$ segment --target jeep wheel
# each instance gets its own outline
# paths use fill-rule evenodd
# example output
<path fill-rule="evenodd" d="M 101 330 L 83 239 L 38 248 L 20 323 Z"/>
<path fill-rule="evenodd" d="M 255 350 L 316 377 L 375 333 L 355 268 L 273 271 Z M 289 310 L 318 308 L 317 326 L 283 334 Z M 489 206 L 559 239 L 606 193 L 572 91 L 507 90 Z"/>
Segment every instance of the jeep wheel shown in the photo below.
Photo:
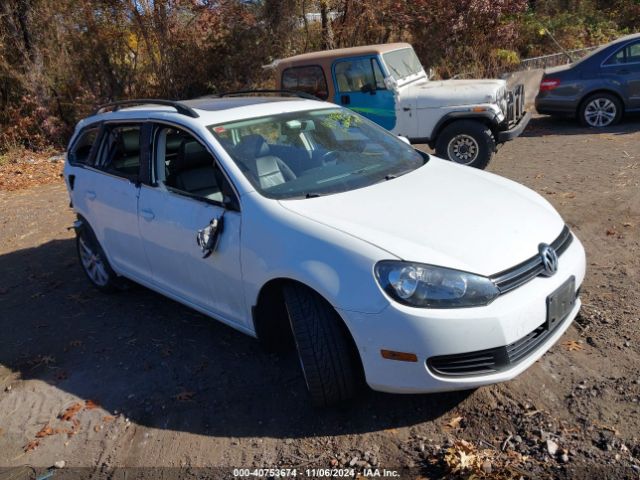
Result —
<path fill-rule="evenodd" d="M 440 134 L 436 142 L 436 155 L 442 158 L 448 159 L 457 163 L 481 169 L 486 168 L 496 148 L 495 140 L 491 131 L 488 127 L 479 122 L 470 120 L 462 120 L 449 124 Z"/>
<path fill-rule="evenodd" d="M 82 268 L 88 278 L 95 287 L 104 292 L 113 292 L 118 287 L 119 279 L 109 264 L 92 230 L 86 224 L 77 229 L 76 242 L 77 251 Z"/>
<path fill-rule="evenodd" d="M 323 407 L 337 404 L 354 397 L 360 385 L 360 374 L 357 355 L 343 324 L 334 309 L 323 299 L 314 292 L 302 286 L 293 284 L 285 286 L 284 291 L 285 302 L 303 374 L 312 402 L 316 406 Z"/>
<path fill-rule="evenodd" d="M 618 98 L 610 94 L 600 93 L 591 96 L 584 100 L 579 108 L 578 115 L 580 122 L 585 126 L 596 128 L 601 128 L 614 125 L 619 122 L 623 112 L 622 104 Z"/>

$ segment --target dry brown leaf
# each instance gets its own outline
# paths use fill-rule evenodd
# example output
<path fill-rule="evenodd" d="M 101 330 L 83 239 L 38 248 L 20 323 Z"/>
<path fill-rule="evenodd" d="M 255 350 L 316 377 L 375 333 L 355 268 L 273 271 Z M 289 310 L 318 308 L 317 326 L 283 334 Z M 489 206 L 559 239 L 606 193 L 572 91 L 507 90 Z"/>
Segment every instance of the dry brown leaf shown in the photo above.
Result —
<path fill-rule="evenodd" d="M 94 428 L 94 432 L 98 432 L 100 431 L 100 427 L 99 425 L 95 425 Z"/>
<path fill-rule="evenodd" d="M 581 341 L 570 340 L 562 342 L 562 345 L 566 350 L 571 351 L 580 351 L 584 349 L 584 348 Z"/>
<path fill-rule="evenodd" d="M 176 400 L 184 402 L 192 400 L 195 393 L 190 391 L 183 391 L 176 395 L 175 398 Z"/>
<path fill-rule="evenodd" d="M 458 417 L 453 417 L 447 424 L 448 427 L 453 428 L 457 428 L 460 426 L 460 422 L 464 419 L 463 418 L 462 416 L 456 416 Z"/>
<path fill-rule="evenodd" d="M 108 423 L 108 422 L 112 422 L 115 418 L 115 417 L 108 415 L 103 417 L 103 422 Z"/>
<path fill-rule="evenodd" d="M 36 433 L 36 438 L 42 438 L 48 436 L 53 435 L 56 433 L 53 429 L 52 427 L 47 424 L 40 431 Z"/>
<path fill-rule="evenodd" d="M 66 409 L 59 417 L 62 420 L 67 421 L 71 421 L 73 418 L 82 408 L 83 407 L 81 403 L 77 402 L 71 406 Z"/>
<path fill-rule="evenodd" d="M 85 403 L 84 409 L 87 410 L 91 410 L 99 407 L 99 404 L 96 402 L 90 399 L 88 400 L 86 400 Z"/>
<path fill-rule="evenodd" d="M 617 231 L 614 229 L 607 229 L 606 231 L 606 235 L 609 236 L 613 236 L 617 235 Z"/>
<path fill-rule="evenodd" d="M 33 440 L 31 441 L 23 447 L 24 452 L 27 453 L 31 451 L 36 449 L 39 445 L 39 441 L 37 440 Z"/>

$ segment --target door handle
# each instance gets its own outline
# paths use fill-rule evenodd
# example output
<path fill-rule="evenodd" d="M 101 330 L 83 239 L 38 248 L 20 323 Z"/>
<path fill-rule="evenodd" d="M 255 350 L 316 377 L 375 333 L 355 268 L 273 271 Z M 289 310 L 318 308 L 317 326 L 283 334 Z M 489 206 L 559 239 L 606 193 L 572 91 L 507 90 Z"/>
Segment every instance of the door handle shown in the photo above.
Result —
<path fill-rule="evenodd" d="M 149 221 L 153 220 L 155 217 L 155 213 L 154 215 L 153 211 L 146 209 L 142 209 L 140 212 L 141 216 L 145 219 Z"/>
<path fill-rule="evenodd" d="M 349 105 L 350 103 L 350 96 L 348 95 L 342 95 L 341 98 L 341 103 L 344 105 Z"/>
<path fill-rule="evenodd" d="M 403 111 L 408 112 L 406 111 L 411 111 L 411 108 L 409 107 L 403 107 Z"/>
<path fill-rule="evenodd" d="M 96 196 L 96 193 L 93 191 L 86 191 L 86 198 L 90 200 L 95 200 Z"/>

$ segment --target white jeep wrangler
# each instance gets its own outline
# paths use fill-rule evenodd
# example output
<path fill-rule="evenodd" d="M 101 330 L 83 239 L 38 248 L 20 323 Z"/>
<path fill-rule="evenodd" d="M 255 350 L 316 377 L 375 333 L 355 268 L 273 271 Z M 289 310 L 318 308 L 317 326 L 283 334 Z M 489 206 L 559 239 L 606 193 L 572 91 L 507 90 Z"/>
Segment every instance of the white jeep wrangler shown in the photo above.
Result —
<path fill-rule="evenodd" d="M 531 115 L 524 110 L 524 87 L 518 84 L 511 92 L 504 80 L 488 79 L 431 81 L 410 44 L 394 43 L 308 53 L 275 61 L 269 67 L 276 69 L 276 88 L 304 92 L 354 110 L 396 134 L 406 137 L 413 143 L 425 143 L 436 150 L 437 156 L 484 170 L 499 145 L 520 135 L 528 123 Z"/>

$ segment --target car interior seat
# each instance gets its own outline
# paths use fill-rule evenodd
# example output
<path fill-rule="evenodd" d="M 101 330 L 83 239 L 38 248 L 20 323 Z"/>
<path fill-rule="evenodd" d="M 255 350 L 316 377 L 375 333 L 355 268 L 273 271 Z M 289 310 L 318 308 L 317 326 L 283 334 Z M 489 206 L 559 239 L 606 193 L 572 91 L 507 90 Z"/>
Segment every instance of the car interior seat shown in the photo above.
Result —
<path fill-rule="evenodd" d="M 266 189 L 286 182 L 296 178 L 296 176 L 289 166 L 280 158 L 271 154 L 269 146 L 265 139 L 261 135 L 255 134 L 244 136 L 234 150 L 235 153 L 246 167 L 258 181 L 261 187 Z"/>
<path fill-rule="evenodd" d="M 170 176 L 167 181 L 167 185 L 174 187 L 179 190 L 187 192 L 197 196 L 204 197 L 212 200 L 223 201 L 223 195 L 217 181 L 213 159 L 209 152 L 197 141 L 184 140 L 179 147 L 175 163 Z"/>
<path fill-rule="evenodd" d="M 140 128 L 132 128 L 112 131 L 110 135 L 114 138 L 110 153 L 109 168 L 128 175 L 136 175 L 139 169 L 140 139 Z"/>

